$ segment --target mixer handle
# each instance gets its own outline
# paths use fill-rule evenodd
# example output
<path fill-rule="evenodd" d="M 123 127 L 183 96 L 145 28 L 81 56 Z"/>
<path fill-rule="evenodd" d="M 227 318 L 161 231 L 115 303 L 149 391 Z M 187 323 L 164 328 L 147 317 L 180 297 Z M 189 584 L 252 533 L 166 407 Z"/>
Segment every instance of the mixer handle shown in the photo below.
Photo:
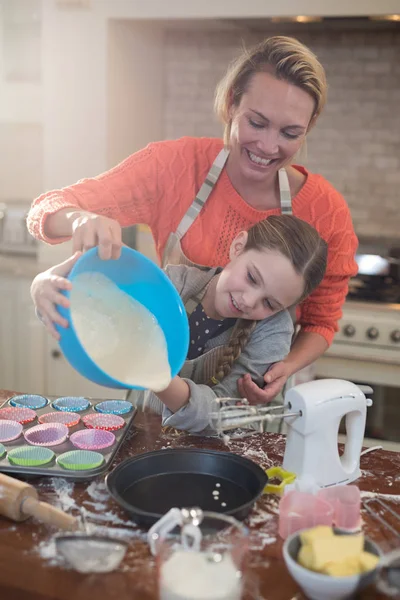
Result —
<path fill-rule="evenodd" d="M 359 388 L 364 395 L 368 395 L 373 394 L 374 391 L 373 388 L 367 385 L 358 385 L 357 387 Z"/>

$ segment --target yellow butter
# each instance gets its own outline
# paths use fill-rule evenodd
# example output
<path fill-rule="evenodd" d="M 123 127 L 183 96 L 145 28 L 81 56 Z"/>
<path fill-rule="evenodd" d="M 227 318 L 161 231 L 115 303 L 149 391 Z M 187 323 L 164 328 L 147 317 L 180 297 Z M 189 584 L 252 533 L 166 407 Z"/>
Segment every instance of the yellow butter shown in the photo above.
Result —
<path fill-rule="evenodd" d="M 371 553 L 367 552 L 362 552 L 359 557 L 358 556 L 359 560 L 360 568 L 361 572 L 366 572 L 374 569 L 378 563 L 379 561 L 379 557 Z"/>
<path fill-rule="evenodd" d="M 335 536 L 331 527 L 327 526 L 320 525 L 308 530 L 306 530 L 300 533 L 300 539 L 302 544 L 305 545 L 311 543 L 314 539 L 327 538 L 327 537 L 332 538 Z"/>
<path fill-rule="evenodd" d="M 363 551 L 364 543 L 364 539 L 363 535 L 345 535 L 343 536 L 334 536 L 331 538 L 322 538 L 314 539 L 310 544 L 312 557 L 311 562 L 313 570 L 321 571 L 325 564 L 336 562 L 341 562 L 345 559 L 359 555 Z"/>
<path fill-rule="evenodd" d="M 344 560 L 335 562 L 331 562 L 324 565 L 321 572 L 328 575 L 336 577 L 344 577 L 356 575 L 360 573 L 360 566 L 359 557 L 353 556 L 354 557 L 349 557 Z"/>
<path fill-rule="evenodd" d="M 311 547 L 308 545 L 303 545 L 300 549 L 297 559 L 299 563 L 299 564 L 308 569 L 312 569 L 312 554 Z"/>

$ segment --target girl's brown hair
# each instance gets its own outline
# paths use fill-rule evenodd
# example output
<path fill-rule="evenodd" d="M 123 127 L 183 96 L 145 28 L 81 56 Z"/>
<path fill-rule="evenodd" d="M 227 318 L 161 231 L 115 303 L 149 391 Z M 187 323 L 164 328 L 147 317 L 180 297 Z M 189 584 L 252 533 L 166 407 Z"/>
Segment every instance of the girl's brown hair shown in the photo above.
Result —
<path fill-rule="evenodd" d="M 298 87 L 308 93 L 314 101 L 314 110 L 310 121 L 309 128 L 312 126 L 325 105 L 327 93 L 327 86 L 324 68 L 310 49 L 294 38 L 282 36 L 276 36 L 267 39 L 250 49 L 243 52 L 231 65 L 226 74 L 217 86 L 215 100 L 215 110 L 218 117 L 225 124 L 224 139 L 225 146 L 229 146 L 232 121 L 231 110 L 232 106 L 239 106 L 242 96 L 247 90 L 252 76 L 258 72 L 270 72 L 278 79 L 283 80 Z"/>
<path fill-rule="evenodd" d="M 319 284 L 323 279 L 326 269 L 328 248 L 327 244 L 319 235 L 316 229 L 306 222 L 294 216 L 288 215 L 271 216 L 255 225 L 248 232 L 248 239 L 243 251 L 254 249 L 259 251 L 270 250 L 278 252 L 289 259 L 296 273 L 303 276 L 304 282 L 303 293 L 297 302 L 304 300 Z M 237 360 L 247 343 L 258 321 L 252 321 L 241 319 L 235 328 L 234 332 L 217 365 L 214 375 L 211 379 L 211 385 L 215 384 L 229 374 L 233 364 Z"/>

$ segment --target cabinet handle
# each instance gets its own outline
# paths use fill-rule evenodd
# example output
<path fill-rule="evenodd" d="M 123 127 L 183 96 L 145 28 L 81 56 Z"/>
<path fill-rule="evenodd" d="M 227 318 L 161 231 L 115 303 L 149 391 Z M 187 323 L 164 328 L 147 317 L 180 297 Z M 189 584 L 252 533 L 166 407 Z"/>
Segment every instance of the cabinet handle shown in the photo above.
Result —
<path fill-rule="evenodd" d="M 52 358 L 57 359 L 61 357 L 62 355 L 61 351 L 56 349 L 55 349 L 51 351 L 51 354 Z"/>

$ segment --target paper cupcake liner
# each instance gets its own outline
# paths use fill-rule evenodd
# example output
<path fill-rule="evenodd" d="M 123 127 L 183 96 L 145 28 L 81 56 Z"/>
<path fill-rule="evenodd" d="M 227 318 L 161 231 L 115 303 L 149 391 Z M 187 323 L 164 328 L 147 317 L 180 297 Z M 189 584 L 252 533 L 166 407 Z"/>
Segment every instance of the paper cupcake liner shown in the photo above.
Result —
<path fill-rule="evenodd" d="M 32 446 L 25 446 L 23 447 L 14 448 L 8 452 L 8 459 L 11 464 L 21 466 L 34 467 L 47 464 L 53 460 L 55 453 L 51 450 L 49 448 Z"/>
<path fill-rule="evenodd" d="M 3 444 L 0 443 L 0 459 L 3 458 L 6 452 L 6 449 Z"/>
<path fill-rule="evenodd" d="M 24 394 L 25 395 L 20 395 L 12 397 L 9 401 L 9 404 L 14 407 L 29 408 L 35 410 L 42 408 L 48 404 L 48 400 L 42 396 L 38 395 Z"/>
<path fill-rule="evenodd" d="M 2 420 L 0 423 L 0 442 L 8 442 L 12 441 L 16 439 L 21 435 L 23 428 L 22 424 L 16 421 L 8 420 Z"/>
<path fill-rule="evenodd" d="M 52 405 L 54 408 L 60 411 L 73 412 L 81 412 L 89 408 L 91 404 L 86 398 L 82 397 L 71 397 L 61 397 L 55 400 Z"/>
<path fill-rule="evenodd" d="M 36 413 L 31 409 L 27 408 L 13 407 L 10 406 L 0 409 L 0 420 L 9 420 L 16 421 L 24 425 L 33 421 L 36 419 Z"/>
<path fill-rule="evenodd" d="M 132 410 L 133 406 L 131 402 L 123 400 L 107 400 L 97 404 L 95 408 L 96 411 L 102 413 L 119 415 L 128 413 Z"/>
<path fill-rule="evenodd" d="M 76 447 L 83 450 L 99 450 L 107 448 L 113 445 L 116 439 L 114 434 L 108 431 L 96 429 L 86 429 L 75 432 L 70 437 L 71 443 Z"/>
<path fill-rule="evenodd" d="M 98 452 L 82 450 L 74 450 L 62 454 L 57 459 L 57 463 L 64 469 L 80 471 L 85 470 L 89 470 L 97 468 L 104 462 L 104 456 Z"/>
<path fill-rule="evenodd" d="M 64 442 L 68 435 L 68 428 L 66 425 L 59 423 L 51 423 L 47 424 L 42 424 L 31 428 L 24 433 L 25 440 L 30 444 L 37 446 L 53 446 L 58 445 Z"/>
<path fill-rule="evenodd" d="M 52 412 L 41 415 L 38 419 L 40 424 L 55 423 L 60 423 L 65 425 L 70 428 L 78 424 L 80 420 L 80 415 L 76 413 L 70 412 L 56 411 L 58 412 Z"/>
<path fill-rule="evenodd" d="M 117 415 L 105 413 L 106 414 L 91 414 L 85 415 L 82 419 L 85 426 L 90 429 L 96 429 L 110 431 L 116 431 L 122 428 L 125 424 L 125 420 L 121 417 Z"/>

